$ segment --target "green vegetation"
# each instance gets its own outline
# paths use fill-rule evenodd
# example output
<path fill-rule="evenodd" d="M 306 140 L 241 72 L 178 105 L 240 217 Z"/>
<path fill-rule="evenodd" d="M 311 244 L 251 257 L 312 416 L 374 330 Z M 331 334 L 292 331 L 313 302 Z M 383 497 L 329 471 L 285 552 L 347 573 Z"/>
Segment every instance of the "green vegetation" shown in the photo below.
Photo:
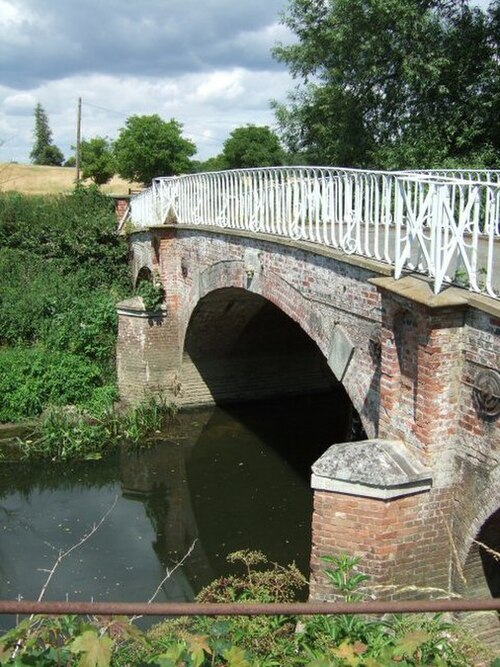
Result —
<path fill-rule="evenodd" d="M 161 396 L 151 396 L 142 405 L 118 412 L 115 407 L 118 397 L 115 375 L 115 350 L 117 329 L 116 302 L 130 293 L 127 242 L 116 234 L 116 219 L 113 202 L 94 187 L 78 188 L 69 196 L 29 197 L 13 193 L 0 195 L 0 422 L 21 421 L 40 416 L 31 434 L 20 441 L 21 457 L 55 460 L 98 458 L 121 442 L 138 445 L 148 436 L 161 429 L 172 416 L 172 409 Z M 139 291 L 148 309 L 160 309 L 165 295 L 161 284 L 143 281 Z"/>
<path fill-rule="evenodd" d="M 84 179 L 90 179 L 97 185 L 102 185 L 108 183 L 114 175 L 116 171 L 112 142 L 107 138 L 98 136 L 88 140 L 82 140 L 81 145 L 81 159 L 82 175 Z"/>
<path fill-rule="evenodd" d="M 138 296 L 142 297 L 144 308 L 149 311 L 156 312 L 160 312 L 164 303 L 165 295 L 165 291 L 160 279 L 159 275 L 155 275 L 152 280 L 141 280 L 138 285 L 136 291 Z"/>
<path fill-rule="evenodd" d="M 61 166 L 64 160 L 64 156 L 58 147 L 53 144 L 52 139 L 52 132 L 50 128 L 47 115 L 41 104 L 37 103 L 34 113 L 35 119 L 34 137 L 35 141 L 30 156 L 31 161 L 36 165 L 40 165 Z"/>
<path fill-rule="evenodd" d="M 78 188 L 71 196 L 29 197 L 14 193 L 0 195 L 0 390 L 2 398 L 0 405 L 0 422 L 17 421 L 38 415 L 49 406 L 92 403 L 94 394 L 107 390 L 115 393 L 114 358 L 117 325 L 115 303 L 129 291 L 126 241 L 117 236 L 113 202 L 93 188 Z"/>
<path fill-rule="evenodd" d="M 287 65 L 292 75 L 302 83 L 289 96 L 288 105 L 275 104 L 281 134 L 290 152 L 303 162 L 365 167 L 397 168 L 499 166 L 500 138 L 496 116 L 500 100 L 500 71 L 497 64 L 500 42 L 500 2 L 494 0 L 486 12 L 466 0 L 376 0 L 332 0 L 328 2 L 310 2 L 306 0 L 290 0 L 283 21 L 299 40 L 293 44 L 276 46 L 274 56 Z"/>
<path fill-rule="evenodd" d="M 80 403 L 90 399 L 94 390 L 102 384 L 102 372 L 97 364 L 82 356 L 41 347 L 17 348 L 2 350 L 0 357 L 0 392 L 2 399 L 0 406 L 0 422 L 19 421 L 39 415 L 47 405 L 62 405 Z"/>
<path fill-rule="evenodd" d="M 58 461 L 73 460 L 97 460 L 121 443 L 138 447 L 144 446 L 145 440 L 151 435 L 160 431 L 169 423 L 175 412 L 173 407 L 159 396 L 151 396 L 141 404 L 129 408 L 125 411 L 118 411 L 114 406 L 119 396 L 114 385 L 105 385 L 95 389 L 90 398 L 78 407 L 71 409 L 51 406 L 37 423 L 30 435 L 20 440 L 21 458 Z"/>
<path fill-rule="evenodd" d="M 146 116 L 133 116 L 129 117 L 114 143 L 114 152 L 117 171 L 122 177 L 131 181 L 137 181 L 149 186 L 153 178 L 160 176 L 167 176 L 190 172 L 192 167 L 190 159 L 196 151 L 194 143 L 182 136 L 182 125 L 174 119 L 166 122 L 158 114 Z"/>
<path fill-rule="evenodd" d="M 198 165 L 202 171 L 216 171 L 226 169 L 232 169 L 275 166 L 283 165 L 285 160 L 285 153 L 276 134 L 267 126 L 257 126 L 250 124 L 232 131 L 225 143 L 221 154 Z"/>
<path fill-rule="evenodd" d="M 159 667 L 330 667 L 468 667 L 488 659 L 487 652 L 481 649 L 458 628 L 441 616 L 395 616 L 379 619 L 356 616 L 340 615 L 298 618 L 289 616 L 227 617 L 192 617 L 164 621 L 143 634 L 129 619 L 104 617 L 85 620 L 72 616 L 53 618 L 36 616 L 26 620 L 0 638 L 0 665 L 18 665 L 118 667 L 153 665 Z M 291 602 L 306 583 L 294 565 L 283 567 L 268 561 L 261 553 L 245 550 L 229 555 L 228 561 L 244 564 L 244 574 L 222 577 L 211 584 L 197 596 L 200 602 L 273 602 Z M 358 570 L 358 560 L 345 555 L 337 558 L 328 558 L 328 573 L 338 595 L 350 599 L 362 597 L 359 588 L 366 578 Z M 490 664 L 496 667 L 498 660 Z"/>

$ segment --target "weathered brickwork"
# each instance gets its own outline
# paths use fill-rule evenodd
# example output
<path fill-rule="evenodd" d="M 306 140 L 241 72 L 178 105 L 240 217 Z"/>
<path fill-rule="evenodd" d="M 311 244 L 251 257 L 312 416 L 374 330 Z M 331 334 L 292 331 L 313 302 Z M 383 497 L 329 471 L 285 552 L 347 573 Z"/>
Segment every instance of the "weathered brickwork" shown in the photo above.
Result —
<path fill-rule="evenodd" d="M 462 364 L 461 359 L 464 334 L 464 312 L 460 309 L 431 309 L 396 296 L 384 297 L 384 318 L 382 328 L 382 363 L 380 436 L 388 438 L 399 438 L 419 452 L 422 460 L 435 471 L 434 485 L 448 487 L 454 480 L 453 457 L 454 444 L 458 428 L 457 414 L 460 400 Z"/>
<path fill-rule="evenodd" d="M 251 367 L 267 365 L 264 344 L 261 356 L 250 360 L 226 354 L 252 321 L 272 325 L 272 318 L 263 321 L 265 303 L 271 303 L 313 341 L 329 368 L 339 369 L 338 377 L 359 415 L 368 436 L 401 441 L 430 472 L 433 481 L 431 490 L 388 500 L 330 491 L 316 491 L 313 521 L 312 597 L 327 596 L 320 556 L 344 551 L 359 554 L 383 596 L 401 596 L 400 586 L 414 585 L 413 594 L 422 595 L 422 589 L 447 589 L 458 585 L 459 574 L 481 526 L 500 506 L 500 419 L 485 419 L 475 399 L 474 383 L 480 369 L 500 368 L 500 318 L 472 307 L 455 291 L 441 300 L 416 298 L 410 291 L 387 286 L 382 267 L 298 244 L 273 242 L 262 237 L 168 226 L 154 229 L 136 241 L 134 272 L 139 273 L 142 264 L 159 272 L 166 292 L 166 312 L 160 323 L 121 312 L 118 354 L 120 389 L 127 398 L 139 398 L 148 388 L 178 389 L 186 403 L 217 396 L 211 375 L 195 356 L 216 352 L 220 386 L 230 395 L 247 396 L 253 392 Z M 283 380 L 268 384 L 269 391 L 282 391 L 289 382 L 279 360 L 270 375 Z M 326 374 L 320 369 L 302 387 L 320 387 Z M 289 357 L 301 358 L 299 343 L 288 351 Z"/>
<path fill-rule="evenodd" d="M 375 435 L 378 421 L 378 379 L 377 362 L 370 353 L 369 340 L 372 329 L 380 320 L 380 297 L 376 289 L 366 281 L 374 275 L 373 271 L 301 250 L 283 247 L 279 244 L 219 234 L 179 230 L 174 250 L 163 237 L 160 242 L 160 266 L 168 299 L 178 299 L 178 318 L 182 341 L 192 314 L 199 300 L 218 289 L 233 287 L 248 290 L 264 297 L 301 326 L 328 359 L 330 352 L 332 333 L 336 326 L 341 327 L 353 344 L 355 351 L 342 381 L 369 434 Z M 260 268 L 250 279 L 246 271 L 245 254 L 249 250 L 258 255 Z"/>
<path fill-rule="evenodd" d="M 369 587 L 374 595 L 385 598 L 438 596 L 449 589 L 449 570 L 442 565 L 450 562 L 450 541 L 443 538 L 443 523 L 445 515 L 450 509 L 451 495 L 449 491 L 436 491 L 397 498 L 388 501 L 338 493 L 316 491 L 314 498 L 313 539 L 311 565 L 311 595 L 314 599 L 325 600 L 332 599 L 332 588 L 323 572 L 325 565 L 321 560 L 321 556 L 348 553 L 362 558 L 362 570 L 371 576 Z"/>
<path fill-rule="evenodd" d="M 117 195 L 113 197 L 115 204 L 115 211 L 117 218 L 119 222 L 123 219 L 129 207 L 130 201 L 130 195 Z"/>
<path fill-rule="evenodd" d="M 478 533 L 485 522 L 500 506 L 500 419 L 485 418 L 481 411 L 476 398 L 474 386 L 479 372 L 489 368 L 500 370 L 500 318 L 472 309 L 467 315 L 462 356 L 461 398 L 457 416 L 456 468 L 463 501 L 458 505 L 455 520 L 455 532 L 461 558 L 465 559 L 472 540 Z"/>
<path fill-rule="evenodd" d="M 176 378 L 175 369 L 180 367 L 178 329 L 164 313 L 145 316 L 139 303 L 124 302 L 118 312 L 119 334 L 117 344 L 117 374 L 122 399 L 132 402 L 138 402 L 154 392 L 175 390 Z"/>

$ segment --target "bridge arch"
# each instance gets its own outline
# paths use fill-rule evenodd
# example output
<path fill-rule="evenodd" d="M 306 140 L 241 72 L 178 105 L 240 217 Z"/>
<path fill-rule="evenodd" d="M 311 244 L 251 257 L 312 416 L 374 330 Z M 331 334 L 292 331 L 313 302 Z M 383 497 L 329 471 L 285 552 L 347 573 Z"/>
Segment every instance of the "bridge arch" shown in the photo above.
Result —
<path fill-rule="evenodd" d="M 196 381 L 199 387 L 188 386 L 189 394 L 195 396 L 198 404 L 202 398 L 204 390 L 210 392 L 209 402 L 225 403 L 336 391 L 342 395 L 342 402 L 351 402 L 341 384 L 331 371 L 324 356 L 318 346 L 298 324 L 269 300 L 258 294 L 236 287 L 214 289 L 199 300 L 191 315 L 185 335 L 182 374 L 185 383 Z"/>
<path fill-rule="evenodd" d="M 153 283 L 153 272 L 149 266 L 142 266 L 138 271 L 135 280 L 134 284 L 134 288 L 137 289 L 141 283 L 146 282 Z"/>
<path fill-rule="evenodd" d="M 230 290 L 247 304 L 266 303 L 275 307 L 275 314 L 281 313 L 284 322 L 294 323 L 295 327 L 312 343 L 323 358 L 323 377 L 330 372 L 333 379 L 342 385 L 360 420 L 363 430 L 371 437 L 375 436 L 378 416 L 361 389 L 359 379 L 365 372 L 360 366 L 356 350 L 352 350 L 347 371 L 340 378 L 334 371 L 330 362 L 335 353 L 335 346 L 341 344 L 332 332 L 342 330 L 330 309 L 323 309 L 311 299 L 304 296 L 297 285 L 286 279 L 277 272 L 267 268 L 256 276 L 248 276 L 248 262 L 230 260 L 216 262 L 203 269 L 184 300 L 184 309 L 182 315 L 181 347 L 184 351 L 184 362 L 190 356 L 189 349 L 190 343 L 189 332 L 200 305 L 216 295 L 225 294 L 229 299 Z M 185 376 L 185 366 L 181 375 Z M 238 324 L 233 331 L 238 331 Z M 325 387 L 324 383 L 317 388 Z"/>
<path fill-rule="evenodd" d="M 466 599 L 477 598 L 500 597 L 500 572 L 498 556 L 500 552 L 500 503 L 498 497 L 490 499 L 490 506 L 497 502 L 497 508 L 486 517 L 477 530 L 473 525 L 472 530 L 476 530 L 465 544 L 467 550 L 464 555 L 456 587 L 457 591 Z M 479 614 L 472 614 L 467 620 L 468 625 L 478 639 L 496 650 L 500 647 L 499 633 L 500 629 L 500 616 L 496 611 Z M 475 525 L 489 509 L 485 507 L 480 516 L 476 517 Z M 490 487 L 498 489 L 498 485 Z"/>
<path fill-rule="evenodd" d="M 487 525 L 493 521 L 492 517 L 496 517 L 496 524 L 498 528 L 498 534 L 500 537 L 500 466 L 496 466 L 490 473 L 488 477 L 481 479 L 481 484 L 482 490 L 478 489 L 478 481 L 474 486 L 475 501 L 466 506 L 476 508 L 476 512 L 472 518 L 466 516 L 462 518 L 466 528 L 464 539 L 458 549 L 459 556 L 462 564 L 465 562 L 474 544 L 474 540 L 482 541 L 479 537 Z M 500 543 L 497 549 L 495 550 L 500 551 Z"/>

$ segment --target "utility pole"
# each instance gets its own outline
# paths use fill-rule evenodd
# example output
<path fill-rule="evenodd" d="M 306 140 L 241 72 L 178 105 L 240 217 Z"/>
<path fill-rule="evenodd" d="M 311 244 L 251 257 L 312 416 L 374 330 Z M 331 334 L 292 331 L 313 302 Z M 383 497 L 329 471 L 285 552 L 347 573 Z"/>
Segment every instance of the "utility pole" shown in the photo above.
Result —
<path fill-rule="evenodd" d="M 76 185 L 80 184 L 80 170 L 81 148 L 81 113 L 82 99 L 80 96 L 78 99 L 77 126 L 77 130 L 76 153 Z"/>

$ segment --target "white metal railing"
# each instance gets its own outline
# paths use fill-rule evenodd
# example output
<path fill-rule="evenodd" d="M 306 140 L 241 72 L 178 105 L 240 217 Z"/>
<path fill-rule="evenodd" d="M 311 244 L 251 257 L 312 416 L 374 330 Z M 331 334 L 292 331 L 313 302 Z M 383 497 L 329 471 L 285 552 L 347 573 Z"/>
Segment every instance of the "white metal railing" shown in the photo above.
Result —
<path fill-rule="evenodd" d="M 500 299 L 500 172 L 475 170 L 389 172 L 319 167 L 281 167 L 224 171 L 155 179 L 151 188 L 131 199 L 131 220 L 136 227 L 175 223 L 227 228 L 263 233 L 326 245 L 344 252 L 374 259 L 393 266 L 396 279 L 408 270 L 420 272 L 432 278 L 436 294 L 447 282 Z"/>

